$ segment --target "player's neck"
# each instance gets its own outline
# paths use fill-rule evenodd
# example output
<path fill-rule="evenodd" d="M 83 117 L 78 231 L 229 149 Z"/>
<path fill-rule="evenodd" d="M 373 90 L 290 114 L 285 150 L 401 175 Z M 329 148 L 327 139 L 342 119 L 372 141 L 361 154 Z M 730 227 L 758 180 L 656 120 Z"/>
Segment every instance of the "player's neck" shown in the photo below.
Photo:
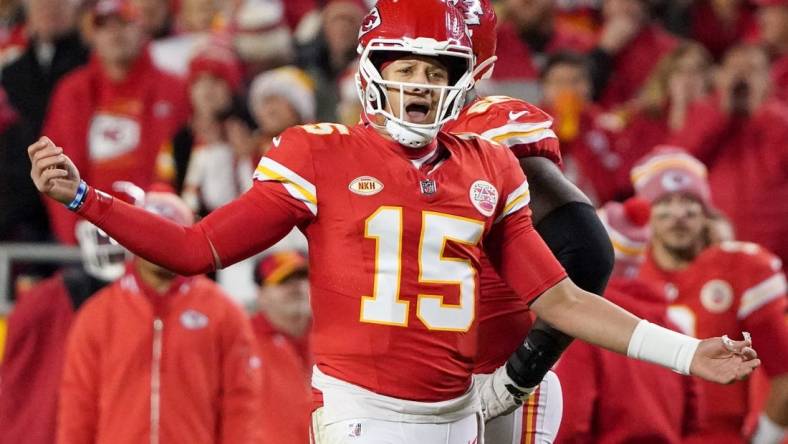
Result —
<path fill-rule="evenodd" d="M 654 242 L 651 251 L 652 257 L 661 270 L 670 272 L 674 272 L 682 270 L 689 266 L 695 259 L 702 249 L 702 245 L 694 245 L 689 248 L 680 250 L 669 248 L 666 244 L 659 242 Z"/>

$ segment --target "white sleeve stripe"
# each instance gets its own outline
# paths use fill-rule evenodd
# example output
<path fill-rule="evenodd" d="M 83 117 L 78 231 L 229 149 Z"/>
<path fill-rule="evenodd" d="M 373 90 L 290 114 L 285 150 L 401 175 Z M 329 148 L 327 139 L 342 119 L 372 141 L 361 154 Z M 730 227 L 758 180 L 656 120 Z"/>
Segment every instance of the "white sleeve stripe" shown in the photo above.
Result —
<path fill-rule="evenodd" d="M 287 183 L 281 183 L 284 187 L 292 197 L 301 202 L 308 208 L 313 215 L 317 216 L 317 205 L 304 196 L 298 189 L 291 184 Z"/>
<path fill-rule="evenodd" d="M 529 192 L 529 186 L 527 180 L 524 180 L 523 183 L 514 190 L 508 195 L 503 207 L 508 207 L 514 200 L 520 197 L 520 196 Z"/>
<path fill-rule="evenodd" d="M 490 129 L 481 134 L 482 137 L 490 139 L 509 133 L 515 133 L 530 132 L 539 129 L 549 129 L 552 125 L 552 121 L 551 120 L 534 123 L 513 123 L 504 125 L 496 128 Z"/>
<path fill-rule="evenodd" d="M 316 187 L 310 182 L 288 168 L 268 157 L 265 157 L 261 159 L 258 167 L 264 167 L 278 174 L 294 184 L 304 189 L 312 196 L 317 196 Z"/>
<path fill-rule="evenodd" d="M 737 315 L 738 319 L 744 319 L 758 309 L 770 302 L 781 297 L 784 297 L 786 293 L 786 278 L 784 273 L 778 273 L 749 289 L 744 292 L 742 297 Z"/>
<path fill-rule="evenodd" d="M 512 137 L 493 139 L 496 142 L 508 147 L 512 147 L 517 145 L 535 143 L 547 139 L 557 139 L 557 135 L 551 130 L 543 130 L 532 134 L 524 135 L 515 135 Z"/>
<path fill-rule="evenodd" d="M 526 192 L 514 200 L 509 206 L 505 207 L 501 214 L 499 216 L 493 223 L 498 223 L 506 217 L 520 210 L 528 205 L 530 201 L 530 193 Z"/>

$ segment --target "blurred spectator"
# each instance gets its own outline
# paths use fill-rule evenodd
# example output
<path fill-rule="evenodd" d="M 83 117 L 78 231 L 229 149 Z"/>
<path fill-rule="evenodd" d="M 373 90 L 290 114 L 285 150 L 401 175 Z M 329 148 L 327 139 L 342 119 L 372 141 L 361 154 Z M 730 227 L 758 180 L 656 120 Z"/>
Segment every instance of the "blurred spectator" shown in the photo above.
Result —
<path fill-rule="evenodd" d="M 229 201 L 247 187 L 238 187 L 238 181 L 231 172 L 235 161 L 224 130 L 222 117 L 232 108 L 241 87 L 242 77 L 241 66 L 231 47 L 216 41 L 202 47 L 190 62 L 188 81 L 188 89 L 191 114 L 189 121 L 178 130 L 170 141 L 164 145 L 157 160 L 157 177 L 173 184 L 178 192 L 190 194 L 185 199 L 194 212 L 198 212 L 202 208 L 211 210 Z M 225 198 L 215 198 L 207 193 L 218 193 Z M 188 186 L 184 189 L 189 169 L 191 173 Z M 224 170 L 230 171 L 230 177 L 219 172 Z M 251 184 L 250 172 L 246 171 L 246 177 Z M 228 197 L 227 189 L 231 190 Z"/>
<path fill-rule="evenodd" d="M 27 17 L 26 31 L 29 39 L 29 44 L 16 61 L 5 67 L 0 75 L 2 86 L 8 94 L 8 102 L 16 111 L 17 118 L 13 125 L 0 132 L 0 161 L 4 173 L 0 179 L 0 189 L 10 191 L 0 194 L 0 238 L 19 241 L 42 241 L 50 239 L 49 223 L 44 206 L 29 178 L 29 160 L 25 148 L 39 137 L 53 89 L 60 79 L 74 69 L 86 63 L 88 58 L 88 50 L 83 44 L 76 30 L 76 13 L 75 2 L 59 0 L 27 0 L 24 4 Z"/>
<path fill-rule="evenodd" d="M 628 360 L 623 356 L 576 341 L 562 356 L 557 365 L 556 370 L 567 398 L 573 401 L 564 404 L 564 417 L 556 442 L 560 444 L 601 443 L 609 444 L 628 443 L 653 443 L 680 444 L 687 435 L 699 427 L 701 408 L 698 381 L 646 363 Z M 599 210 L 600 217 L 604 223 L 614 247 L 616 259 L 613 273 L 605 291 L 605 298 L 647 321 L 679 331 L 678 327 L 668 319 L 666 295 L 657 287 L 635 278 L 643 260 L 648 238 L 649 203 L 638 199 L 630 199 L 624 203 L 610 202 Z"/>
<path fill-rule="evenodd" d="M 652 232 L 651 246 L 640 274 L 641 279 L 665 287 L 671 304 L 669 311 L 671 319 L 687 334 L 697 337 L 710 337 L 747 331 L 752 333 L 765 371 L 771 378 L 770 398 L 762 418 L 764 427 L 782 429 L 788 414 L 788 326 L 785 321 L 786 301 L 786 283 L 780 260 L 756 244 L 737 242 L 724 242 L 718 245 L 708 245 L 708 215 L 710 211 L 711 193 L 706 178 L 706 169 L 700 161 L 678 149 L 660 147 L 632 169 L 632 180 L 638 195 L 651 203 L 652 209 L 650 225 Z M 684 442 L 691 443 L 739 444 L 749 442 L 744 435 L 745 418 L 753 413 L 748 404 L 752 396 L 749 384 L 719 385 L 701 381 L 705 402 L 706 425 Z"/>
<path fill-rule="evenodd" d="M 21 0 L 0 0 L 0 69 L 12 62 L 21 54 L 26 45 L 26 40 L 24 21 L 24 15 Z"/>
<path fill-rule="evenodd" d="M 769 64 L 765 53 L 761 48 L 753 46 L 738 46 L 729 51 L 717 76 L 716 95 L 695 104 L 687 113 L 693 117 L 673 138 L 673 143 L 686 148 L 709 167 L 709 182 L 714 195 L 714 204 L 732 220 L 738 239 L 760 243 L 784 260 L 788 260 L 788 213 L 788 150 L 784 147 L 788 136 L 788 108 L 770 94 Z"/>
<path fill-rule="evenodd" d="M 577 27 L 562 26 L 556 19 L 557 4 L 552 0 L 504 0 L 502 4 L 502 15 L 505 19 L 498 28 L 497 62 L 492 76 L 496 81 L 515 80 L 524 80 L 537 81 L 549 55 L 558 51 L 569 51 L 584 52 L 591 49 L 594 42 L 592 32 L 581 32 Z"/>
<path fill-rule="evenodd" d="M 308 333 L 311 319 L 311 311 L 309 298 L 308 261 L 304 254 L 295 250 L 285 250 L 263 257 L 255 271 L 255 282 L 260 286 L 258 299 L 260 311 L 251 321 L 257 339 L 258 349 L 262 362 L 262 391 L 261 424 L 266 442 L 279 443 L 309 443 L 308 435 L 312 405 L 311 375 L 312 361 L 309 351 Z"/>
<path fill-rule="evenodd" d="M 260 442 L 258 421 L 260 388 L 260 359 L 253 354 L 254 340 L 250 324 L 244 313 L 211 281 L 202 276 L 185 278 L 137 257 L 123 277 L 91 298 L 78 313 L 68 339 L 58 409 L 58 442 L 63 444 L 78 443 L 139 443 L 143 442 L 234 443 Z M 184 203 L 171 193 L 151 192 L 144 197 L 144 208 L 182 225 L 191 225 L 194 217 Z"/>
<path fill-rule="evenodd" d="M 59 144 L 78 167 L 86 180 L 98 187 L 108 190 L 116 180 L 128 180 L 145 187 L 152 182 L 157 151 L 184 120 L 187 102 L 183 83 L 175 78 L 163 73 L 153 66 L 145 46 L 136 12 L 126 0 L 101 0 L 95 6 L 93 12 L 95 54 L 88 65 L 75 71 L 63 79 L 56 90 L 47 116 L 44 132 Z M 57 237 L 61 242 L 74 243 L 73 230 L 76 215 L 55 201 L 47 200 L 50 222 Z"/>
<path fill-rule="evenodd" d="M 747 39 L 752 39 L 758 34 L 755 10 L 749 0 L 698 0 L 696 1 L 686 1 L 668 2 L 666 25 L 670 31 L 698 42 L 708 50 L 715 60 L 719 60 L 730 47 Z"/>
<path fill-rule="evenodd" d="M 51 444 L 55 442 L 58 393 L 65 354 L 66 338 L 76 312 L 94 293 L 123 274 L 127 255 L 125 249 L 92 224 L 83 220 L 77 223 L 76 232 L 83 258 L 82 266 L 68 267 L 54 276 L 40 282 L 27 292 L 19 296 L 8 320 L 8 333 L 0 373 L 0 443 Z"/>
<path fill-rule="evenodd" d="M 677 40 L 657 25 L 651 22 L 648 0 L 604 0 L 603 15 L 604 21 L 597 47 L 592 51 L 594 93 L 602 105 L 608 108 L 627 101 L 635 96 L 660 60 L 677 45 Z"/>
<path fill-rule="evenodd" d="M 173 32 L 172 0 L 132 0 L 133 5 L 139 10 L 141 26 L 146 35 L 155 40 L 167 37 Z"/>
<path fill-rule="evenodd" d="M 321 30 L 314 40 L 298 48 L 298 63 L 315 81 L 315 90 L 322 92 L 317 97 L 317 121 L 337 121 L 336 106 L 339 100 L 338 93 L 338 83 L 341 76 L 356 58 L 357 35 L 363 18 L 368 10 L 362 0 L 329 0 L 322 9 L 321 16 Z"/>
<path fill-rule="evenodd" d="M 314 122 L 316 115 L 316 96 L 312 79 L 303 71 L 293 66 L 286 66 L 262 74 L 255 78 L 250 87 L 249 100 L 249 107 L 260 129 L 260 137 L 259 150 L 256 154 L 258 158 L 263 156 L 272 146 L 274 138 L 289 127 Z"/>
<path fill-rule="evenodd" d="M 788 0 L 756 0 L 759 5 L 758 15 L 762 42 L 769 52 L 772 60 L 772 67 L 771 72 L 777 95 L 784 100 L 788 100 Z"/>
<path fill-rule="evenodd" d="M 283 4 L 285 20 L 292 33 L 296 31 L 303 20 L 310 15 L 318 12 L 318 0 L 278 0 Z"/>
<path fill-rule="evenodd" d="M 174 19 L 174 34 L 168 37 L 157 40 L 150 46 L 150 52 L 155 65 L 160 69 L 168 73 L 184 78 L 188 73 L 189 62 L 199 49 L 209 41 L 212 33 L 220 28 L 220 20 L 221 4 L 219 0 L 180 0 L 178 11 Z"/>
<path fill-rule="evenodd" d="M 357 70 L 357 62 L 354 62 L 340 77 L 338 81 L 338 90 L 339 100 L 337 104 L 337 114 L 338 122 L 348 126 L 353 126 L 360 122 L 362 107 L 360 102 L 355 77 Z"/>
<path fill-rule="evenodd" d="M 291 32 L 287 25 L 285 16 L 286 8 L 283 3 L 277 0 L 239 0 L 240 5 L 235 9 L 231 17 L 230 26 L 237 52 L 244 64 L 246 78 L 252 78 L 265 71 L 273 68 L 291 63 L 295 60 L 294 49 Z"/>
<path fill-rule="evenodd" d="M 543 100 L 541 107 L 554 117 L 554 129 L 560 141 L 565 173 L 577 185 L 595 202 L 604 202 L 622 196 L 627 187 L 621 184 L 628 180 L 628 175 L 621 171 L 622 167 L 621 156 L 614 151 L 608 121 L 610 117 L 591 101 L 591 81 L 588 60 L 583 56 L 572 53 L 561 52 L 553 55 L 549 58 L 542 74 Z"/>

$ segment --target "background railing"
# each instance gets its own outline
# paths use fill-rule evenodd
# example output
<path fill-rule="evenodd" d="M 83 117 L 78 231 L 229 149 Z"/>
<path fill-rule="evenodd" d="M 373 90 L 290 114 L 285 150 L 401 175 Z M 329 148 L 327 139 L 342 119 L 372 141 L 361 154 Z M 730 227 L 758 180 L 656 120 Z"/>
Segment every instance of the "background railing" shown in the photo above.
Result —
<path fill-rule="evenodd" d="M 0 316 L 9 313 L 13 305 L 12 296 L 14 289 L 14 282 L 12 282 L 12 266 L 16 263 L 50 263 L 54 264 L 77 263 L 81 261 L 80 251 L 78 247 L 53 244 L 29 243 L 0 243 Z"/>

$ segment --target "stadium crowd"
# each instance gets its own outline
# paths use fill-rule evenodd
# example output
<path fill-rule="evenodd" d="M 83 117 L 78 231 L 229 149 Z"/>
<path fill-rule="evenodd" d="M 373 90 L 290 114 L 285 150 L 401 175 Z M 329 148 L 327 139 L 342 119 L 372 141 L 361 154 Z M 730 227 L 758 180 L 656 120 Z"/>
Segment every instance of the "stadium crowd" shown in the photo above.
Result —
<path fill-rule="evenodd" d="M 287 127 L 323 122 L 356 125 L 362 110 L 356 87 L 358 31 L 375 0 L 0 0 L 0 242 L 62 243 L 82 248 L 84 264 L 55 271 L 45 267 L 15 266 L 15 308 L 9 313 L 0 376 L 0 443 L 184 442 L 249 442 L 307 443 L 312 407 L 307 242 L 297 229 L 269 251 L 206 277 L 186 278 L 130 254 L 101 231 L 58 202 L 40 195 L 31 180 L 27 147 L 44 135 L 63 148 L 88 183 L 186 227 L 252 188 L 254 169 Z M 518 443 L 781 443 L 788 423 L 788 316 L 783 265 L 788 258 L 788 0 L 501 0 L 493 2 L 498 16 L 496 64 L 491 76 L 475 86 L 490 104 L 518 98 L 542 108 L 553 120 L 539 135 L 559 141 L 562 172 L 596 205 L 615 252 L 615 266 L 604 296 L 645 319 L 698 338 L 751 331 L 764 365 L 747 381 L 724 387 L 704 382 L 575 342 L 554 367 L 563 388 L 563 418 L 539 410 L 549 394 L 537 391 L 523 407 Z M 541 429 L 552 427 L 558 436 L 543 436 Z"/>

